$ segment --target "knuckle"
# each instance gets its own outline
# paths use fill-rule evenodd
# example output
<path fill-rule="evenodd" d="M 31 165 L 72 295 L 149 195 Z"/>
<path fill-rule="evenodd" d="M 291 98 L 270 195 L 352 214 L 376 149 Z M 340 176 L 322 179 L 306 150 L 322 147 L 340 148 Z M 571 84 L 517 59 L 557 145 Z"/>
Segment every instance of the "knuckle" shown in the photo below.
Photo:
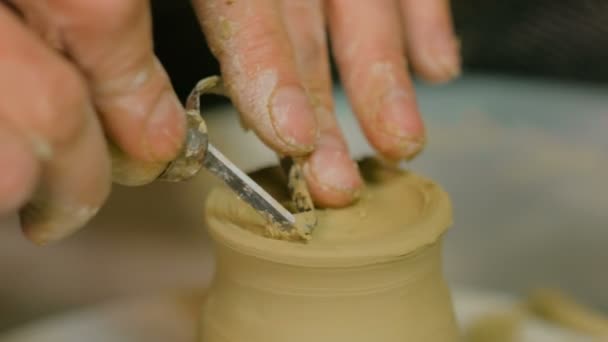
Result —
<path fill-rule="evenodd" d="M 304 67 L 312 69 L 317 70 L 323 67 L 327 61 L 327 55 L 324 41 L 322 39 L 312 32 L 304 32 L 305 36 L 303 38 L 305 43 L 298 47 L 297 53 L 297 57 L 300 62 Z"/>
<path fill-rule="evenodd" d="M 155 94 L 168 84 L 168 77 L 162 66 L 158 63 L 152 54 L 142 53 L 131 53 L 132 57 L 120 65 L 115 64 L 107 68 L 99 68 L 92 82 L 94 96 L 101 98 L 110 98 L 114 97 L 118 98 L 132 94 L 139 93 Z"/>
<path fill-rule="evenodd" d="M 310 100 L 314 107 L 331 108 L 333 103 L 331 89 L 331 81 L 322 76 L 323 75 L 314 74 L 310 76 L 305 76 L 302 80 L 306 86 L 306 90 L 311 98 Z"/>
<path fill-rule="evenodd" d="M 398 78 L 401 82 L 406 69 L 406 63 L 404 57 L 397 53 L 386 52 L 384 53 L 371 55 L 362 57 L 352 61 L 347 68 L 349 70 L 346 77 L 348 81 L 358 84 L 377 84 L 380 82 L 385 82 L 394 83 Z"/>
<path fill-rule="evenodd" d="M 289 5 L 285 4 L 288 8 L 285 12 L 288 21 L 287 25 L 291 40 L 297 52 L 298 58 L 302 64 L 315 66 L 324 62 L 327 58 L 326 42 L 321 5 L 316 1 L 306 1 L 302 2 L 289 2 Z"/>
<path fill-rule="evenodd" d="M 241 30 L 239 36 L 235 37 L 239 51 L 250 60 L 267 60 L 269 56 L 279 56 L 281 45 L 283 41 L 282 33 L 275 27 L 264 22 L 264 18 L 256 17 L 249 19 L 246 25 L 252 28 L 247 30 Z"/>

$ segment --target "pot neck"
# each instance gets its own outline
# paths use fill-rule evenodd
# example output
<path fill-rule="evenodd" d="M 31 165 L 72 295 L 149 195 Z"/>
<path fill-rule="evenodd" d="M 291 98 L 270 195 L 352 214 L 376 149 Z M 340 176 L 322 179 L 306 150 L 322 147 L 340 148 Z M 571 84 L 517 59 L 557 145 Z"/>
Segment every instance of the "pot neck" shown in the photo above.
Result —
<path fill-rule="evenodd" d="M 261 291 L 288 295 L 319 296 L 362 295 L 372 293 L 386 292 L 400 289 L 404 290 L 410 287 L 417 287 L 429 277 L 441 276 L 441 241 L 427 246 L 407 255 L 396 256 L 390 260 L 373 264 L 367 264 L 360 266 L 321 267 L 317 266 L 311 267 L 274 262 L 248 255 L 223 245 L 217 246 L 217 260 L 216 281 L 224 283 L 220 286 L 235 286 L 253 291 Z"/>

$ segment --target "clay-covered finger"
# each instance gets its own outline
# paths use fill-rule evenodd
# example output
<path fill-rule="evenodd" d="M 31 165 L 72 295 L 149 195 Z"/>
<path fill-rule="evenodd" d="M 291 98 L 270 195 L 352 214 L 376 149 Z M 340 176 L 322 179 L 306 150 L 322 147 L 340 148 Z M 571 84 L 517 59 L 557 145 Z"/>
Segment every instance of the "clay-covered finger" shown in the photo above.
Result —
<path fill-rule="evenodd" d="M 40 166 L 40 178 L 33 196 L 21 211 L 21 225 L 26 235 L 35 242 L 42 244 L 62 238 L 85 224 L 96 212 L 108 195 L 110 187 L 110 165 L 107 150 L 102 131 L 89 98 L 85 82 L 78 73 L 64 58 L 47 48 L 42 40 L 24 28 L 14 15 L 0 6 L 0 37 L 2 56 L 0 60 L 0 73 L 7 82 L 0 82 L 0 93 L 3 99 L 0 103 L 1 122 L 6 122 L 25 140 Z"/>
<path fill-rule="evenodd" d="M 303 85 L 300 81 L 293 51 L 283 21 L 278 0 L 229 1 L 221 0 L 196 0 L 194 3 L 207 39 L 214 54 L 219 60 L 226 88 L 233 102 L 241 114 L 244 124 L 255 131 L 266 144 L 281 154 L 294 155 L 302 155 L 313 151 L 318 135 L 314 111 Z"/>
<path fill-rule="evenodd" d="M 140 161 L 155 162 L 168 161 L 175 157 L 183 143 L 185 131 L 185 119 L 183 108 L 174 92 L 166 73 L 153 52 L 149 1 L 143 0 L 124 1 L 120 0 L 98 1 L 60 0 L 51 2 L 31 0 L 14 0 L 24 14 L 28 24 L 36 28 L 49 45 L 64 52 L 78 67 L 86 77 L 94 103 L 109 136 L 127 155 Z"/>
<path fill-rule="evenodd" d="M 412 84 L 407 70 L 397 4 L 393 1 L 385 0 L 360 2 L 354 7 L 351 0 L 328 0 L 328 14 L 333 50 L 338 66 L 342 82 L 355 113 L 368 140 L 384 157 L 392 159 L 408 159 L 414 157 L 423 147 L 425 139 L 424 127 L 418 109 Z"/>
<path fill-rule="evenodd" d="M 458 76 L 461 70 L 460 49 L 459 42 L 454 33 L 451 16 L 449 0 L 427 0 L 423 1 L 413 0 L 400 0 L 407 43 L 407 53 L 417 74 L 431 82 L 446 82 Z"/>
<path fill-rule="evenodd" d="M 304 163 L 304 173 L 308 183 L 309 189 L 317 205 L 334 207 L 347 205 L 357 198 L 362 182 L 356 164 L 352 161 L 345 141 L 338 127 L 334 114 L 334 107 L 332 95 L 332 86 L 323 12 L 323 4 L 321 0 L 299 1 L 284 0 L 282 4 L 282 11 L 288 33 L 296 55 L 296 60 L 301 79 L 312 101 L 319 127 L 320 135 L 316 148 Z"/>

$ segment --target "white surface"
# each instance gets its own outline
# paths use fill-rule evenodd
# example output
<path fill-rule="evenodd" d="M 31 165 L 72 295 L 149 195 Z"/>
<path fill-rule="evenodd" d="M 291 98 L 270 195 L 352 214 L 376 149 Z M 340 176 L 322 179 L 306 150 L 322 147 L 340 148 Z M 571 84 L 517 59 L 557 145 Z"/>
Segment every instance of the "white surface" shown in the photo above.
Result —
<path fill-rule="evenodd" d="M 195 340 L 197 329 L 197 311 L 186 311 L 180 301 L 171 296 L 147 298 L 118 302 L 100 307 L 83 310 L 28 325 L 0 337 L 0 342 L 115 342 L 190 342 Z M 457 291 L 454 298 L 457 316 L 463 331 L 472 323 L 490 313 L 498 313 L 511 310 L 516 302 L 514 298 L 499 294 L 462 291 Z M 576 342 L 589 341 L 589 339 L 575 333 L 547 323 L 529 318 L 520 324 L 517 342 Z"/>

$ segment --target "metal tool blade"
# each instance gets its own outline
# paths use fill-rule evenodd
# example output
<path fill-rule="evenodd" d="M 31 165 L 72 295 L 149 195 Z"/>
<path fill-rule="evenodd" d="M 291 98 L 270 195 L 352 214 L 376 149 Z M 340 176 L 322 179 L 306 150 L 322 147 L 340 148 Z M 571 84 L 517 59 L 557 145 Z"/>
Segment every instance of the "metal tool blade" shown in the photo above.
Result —
<path fill-rule="evenodd" d="M 269 194 L 248 176 L 231 162 L 218 150 L 212 144 L 208 144 L 206 153 L 203 162 L 204 167 L 224 181 L 237 195 L 240 198 L 251 206 L 279 229 L 287 233 L 291 233 L 295 228 L 295 217 Z"/>

